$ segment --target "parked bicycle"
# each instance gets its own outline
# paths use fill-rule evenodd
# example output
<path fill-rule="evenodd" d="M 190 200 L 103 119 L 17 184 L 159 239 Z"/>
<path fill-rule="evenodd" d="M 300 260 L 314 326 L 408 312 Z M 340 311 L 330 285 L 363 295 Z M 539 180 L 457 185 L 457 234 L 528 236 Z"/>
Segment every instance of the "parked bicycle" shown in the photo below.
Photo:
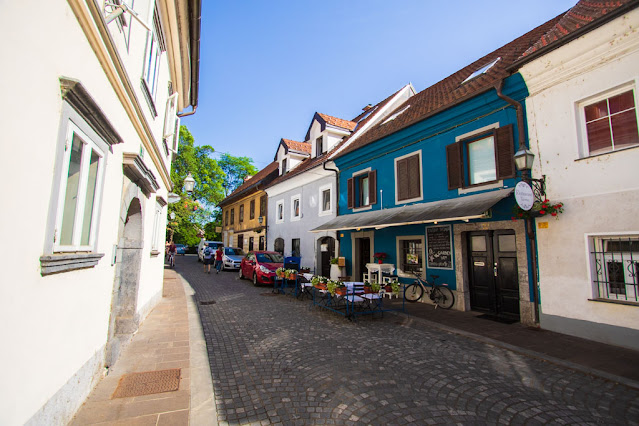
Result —
<path fill-rule="evenodd" d="M 444 309 L 450 309 L 454 303 L 454 296 L 451 290 L 447 288 L 447 284 L 436 284 L 435 281 L 440 276 L 431 274 L 432 282 L 424 281 L 415 273 L 416 278 L 415 282 L 409 285 L 405 288 L 404 297 L 409 302 L 415 302 L 422 298 L 425 292 L 427 293 L 430 299 L 435 303 L 436 307 L 440 307 Z"/>

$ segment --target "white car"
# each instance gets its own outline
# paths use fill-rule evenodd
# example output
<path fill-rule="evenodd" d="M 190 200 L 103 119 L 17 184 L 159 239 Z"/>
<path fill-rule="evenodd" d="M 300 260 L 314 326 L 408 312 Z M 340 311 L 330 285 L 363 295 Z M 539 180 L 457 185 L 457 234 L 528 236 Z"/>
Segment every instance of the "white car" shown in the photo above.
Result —
<path fill-rule="evenodd" d="M 212 247 L 215 252 L 219 246 L 223 246 L 223 243 L 219 241 L 209 241 L 201 240 L 198 246 L 198 261 L 203 262 L 204 260 L 204 250 L 206 246 Z"/>
<path fill-rule="evenodd" d="M 224 250 L 222 270 L 232 269 L 236 270 L 240 268 L 241 263 L 242 259 L 245 255 L 242 249 L 233 247 L 225 247 Z"/>

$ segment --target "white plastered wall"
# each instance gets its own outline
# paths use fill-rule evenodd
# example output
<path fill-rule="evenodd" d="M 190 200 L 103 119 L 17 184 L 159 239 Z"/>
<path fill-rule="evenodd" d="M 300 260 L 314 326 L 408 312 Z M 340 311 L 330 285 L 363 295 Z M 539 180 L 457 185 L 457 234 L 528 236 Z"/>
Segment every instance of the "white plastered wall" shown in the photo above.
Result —
<path fill-rule="evenodd" d="M 639 32 L 639 10 L 635 10 L 525 65 L 521 70 L 531 93 L 526 102 L 531 148 L 536 155 L 533 173 L 535 177 L 546 175 L 548 199 L 552 202 L 564 202 L 564 213 L 556 220 L 550 217 L 537 218 L 537 224 L 547 224 L 547 228 L 537 228 L 539 259 L 542 327 L 546 326 L 543 315 L 566 319 L 564 328 L 560 321 L 553 321 L 551 326 L 557 331 L 580 335 L 602 341 L 624 345 L 623 339 L 615 339 L 615 330 L 605 327 L 606 332 L 598 333 L 594 324 L 618 327 L 622 329 L 639 330 L 639 307 L 588 300 L 596 296 L 591 281 L 587 240 L 588 234 L 625 234 L 639 231 L 639 181 L 636 176 L 639 162 L 639 147 L 589 158 L 580 158 L 579 150 L 580 142 L 578 102 L 624 84 L 634 84 L 636 90 L 639 77 Z M 582 322 L 590 327 L 580 331 Z"/>
<path fill-rule="evenodd" d="M 0 210 L 0 221 L 6 248 L 1 263 L 4 277 L 0 281 L 0 338 L 3 343 L 0 360 L 4 373 L 0 386 L 0 424 L 23 424 L 33 418 L 57 392 L 68 392 L 68 406 L 48 410 L 47 423 L 66 423 L 67 417 L 90 389 L 72 389 L 74 374 L 90 375 L 99 370 L 107 337 L 114 272 L 110 259 L 117 240 L 122 186 L 122 152 L 140 152 L 141 142 L 86 38 L 66 0 L 46 2 L 26 1 L 3 4 L 0 25 L 6 37 L 0 48 L 5 66 L 0 68 L 4 99 L 0 106 L 0 115 L 3 132 L 0 168 L 6 186 L 4 208 Z M 42 277 L 39 258 L 43 255 L 44 238 L 49 211 L 62 104 L 59 79 L 63 76 L 79 80 L 98 104 L 125 142 L 115 146 L 107 156 L 96 251 L 105 255 L 95 267 Z M 154 193 L 149 199 L 143 200 L 145 245 L 138 299 L 138 309 L 148 309 L 149 303 L 161 293 L 163 256 L 150 257 L 155 197 Z M 122 58 L 126 64 L 134 67 L 130 75 L 141 76 L 141 61 L 135 67 L 146 41 L 138 27 L 132 35 L 131 58 Z M 159 90 L 157 104 L 159 119 L 149 119 L 155 135 L 161 134 L 166 95 Z M 147 155 L 144 162 L 153 172 L 162 187 L 157 193 L 166 199 L 167 190 L 153 162 Z M 167 66 L 164 62 L 160 79 L 165 82 L 168 76 Z M 145 2 L 136 0 L 136 8 Z"/>

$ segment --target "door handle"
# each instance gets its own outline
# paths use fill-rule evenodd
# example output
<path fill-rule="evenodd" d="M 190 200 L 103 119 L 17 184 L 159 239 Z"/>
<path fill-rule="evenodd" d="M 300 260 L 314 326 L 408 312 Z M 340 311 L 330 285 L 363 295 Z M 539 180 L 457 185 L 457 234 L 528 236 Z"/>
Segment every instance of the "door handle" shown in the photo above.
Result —
<path fill-rule="evenodd" d="M 493 271 L 494 269 L 494 276 L 496 277 L 498 276 L 497 263 L 495 263 L 494 266 Z"/>

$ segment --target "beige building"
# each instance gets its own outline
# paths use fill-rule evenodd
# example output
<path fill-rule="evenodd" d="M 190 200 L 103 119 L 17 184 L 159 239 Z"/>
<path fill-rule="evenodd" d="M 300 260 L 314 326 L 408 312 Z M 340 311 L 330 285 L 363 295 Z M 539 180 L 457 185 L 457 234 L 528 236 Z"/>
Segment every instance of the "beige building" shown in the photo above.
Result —
<path fill-rule="evenodd" d="M 163 254 L 168 193 L 173 189 L 170 177 L 171 162 L 177 149 L 179 116 L 194 111 L 197 105 L 201 0 L 136 0 L 131 8 L 119 1 L 69 0 L 1 2 L 0 27 L 4 37 L 0 52 L 6 63 L 0 70 L 5 101 L 0 107 L 3 132 L 0 166 L 3 182 L 12 182 L 0 216 L 3 237 L 13 248 L 3 252 L 3 278 L 0 282 L 0 319 L 5 326 L 0 329 L 0 364 L 5 367 L 0 387 L 0 424 L 67 424 L 98 381 L 105 375 L 140 324 L 162 297 Z"/>
<path fill-rule="evenodd" d="M 266 250 L 267 226 L 266 214 L 267 206 L 267 195 L 263 188 L 278 175 L 278 162 L 273 162 L 252 177 L 248 179 L 218 205 L 222 210 L 222 216 L 223 242 L 225 246 L 242 248 L 245 252 L 255 250 Z"/>

